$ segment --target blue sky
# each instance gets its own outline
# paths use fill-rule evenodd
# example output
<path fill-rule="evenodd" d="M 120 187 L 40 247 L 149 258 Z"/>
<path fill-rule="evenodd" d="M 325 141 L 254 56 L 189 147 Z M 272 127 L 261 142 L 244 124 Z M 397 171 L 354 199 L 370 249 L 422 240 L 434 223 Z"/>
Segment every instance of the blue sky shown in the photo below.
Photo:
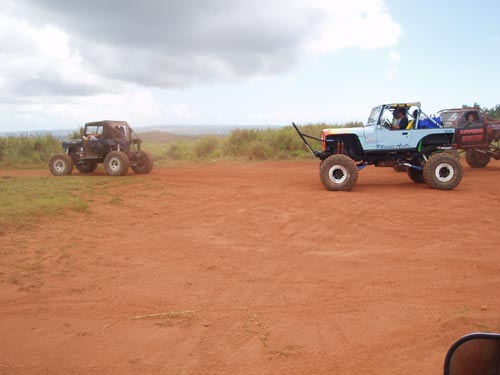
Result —
<path fill-rule="evenodd" d="M 146 9 L 143 21 L 127 17 L 138 13 L 133 2 L 118 17 L 101 9 L 98 1 L 85 2 L 77 11 L 64 6 L 65 1 L 27 1 L 7 2 L 0 11 L 4 26 L 0 30 L 0 78 L 0 131 L 46 130 L 57 128 L 75 128 L 85 122 L 107 118 L 125 120 L 138 127 L 162 124 L 286 125 L 294 121 L 299 123 L 365 121 L 372 106 L 385 102 L 421 101 L 425 112 L 432 113 L 442 108 L 477 102 L 488 107 L 499 104 L 500 75 L 497 62 L 500 57 L 500 1 L 482 1 L 479 6 L 467 1 L 386 1 L 326 2 L 318 0 L 314 8 L 300 0 L 289 3 L 278 0 L 271 7 L 268 2 L 256 1 L 250 10 L 246 1 L 232 1 L 233 8 L 220 15 L 227 3 L 222 0 L 202 2 L 193 1 L 190 8 L 180 8 L 185 2 L 170 0 L 161 8 Z M 154 23 L 148 20 L 163 11 L 172 18 L 161 25 L 162 16 Z M 106 33 L 106 25 L 114 22 L 118 31 Z M 148 29 L 141 35 L 131 23 L 137 21 L 139 29 Z M 294 5 L 282 12 L 283 4 Z M 103 14 L 102 24 L 94 15 Z M 364 20 L 359 27 L 353 25 L 360 19 Z"/>

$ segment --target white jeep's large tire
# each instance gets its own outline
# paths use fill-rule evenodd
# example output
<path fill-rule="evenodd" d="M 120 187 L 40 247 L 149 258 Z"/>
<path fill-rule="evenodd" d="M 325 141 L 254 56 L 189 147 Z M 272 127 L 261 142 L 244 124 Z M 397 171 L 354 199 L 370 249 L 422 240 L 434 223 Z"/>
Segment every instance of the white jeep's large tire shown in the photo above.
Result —
<path fill-rule="evenodd" d="M 462 167 L 458 158 L 452 155 L 451 153 L 444 152 L 442 153 L 436 153 L 430 156 L 424 166 L 423 175 L 425 182 L 432 188 L 440 190 L 452 190 L 459 184 L 462 178 Z"/>
<path fill-rule="evenodd" d="M 329 157 L 322 162 L 320 168 L 320 177 L 321 181 L 327 190 L 334 191 L 350 191 L 356 183 L 358 178 L 358 169 L 353 159 L 343 154 L 337 154 Z"/>

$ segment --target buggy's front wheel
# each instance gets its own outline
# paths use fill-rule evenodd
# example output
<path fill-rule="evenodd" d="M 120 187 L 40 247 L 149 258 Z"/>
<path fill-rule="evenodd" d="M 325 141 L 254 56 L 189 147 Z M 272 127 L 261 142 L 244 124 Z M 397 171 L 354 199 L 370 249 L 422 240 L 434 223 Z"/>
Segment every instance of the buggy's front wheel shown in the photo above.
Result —
<path fill-rule="evenodd" d="M 106 157 L 104 161 L 105 170 L 109 175 L 114 176 L 121 176 L 125 175 L 128 171 L 130 163 L 129 159 L 126 153 L 119 151 L 111 151 Z"/>
<path fill-rule="evenodd" d="M 320 179 L 326 189 L 333 191 L 350 191 L 356 183 L 358 178 L 358 169 L 353 159 L 343 154 L 337 154 L 329 157 L 321 163 L 320 172 Z"/>
<path fill-rule="evenodd" d="M 51 173 L 55 176 L 63 176 L 71 174 L 72 170 L 73 170 L 74 164 L 72 159 L 70 155 L 64 154 L 57 154 L 52 156 L 49 162 L 49 169 Z"/>

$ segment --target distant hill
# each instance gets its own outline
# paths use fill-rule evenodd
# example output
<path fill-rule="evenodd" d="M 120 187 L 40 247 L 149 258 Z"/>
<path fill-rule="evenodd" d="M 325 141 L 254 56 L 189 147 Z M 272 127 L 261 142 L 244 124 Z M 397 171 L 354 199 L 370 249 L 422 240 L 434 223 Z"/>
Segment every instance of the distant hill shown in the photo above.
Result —
<path fill-rule="evenodd" d="M 137 133 L 152 132 L 163 132 L 180 135 L 196 136 L 203 135 L 226 135 L 237 129 L 259 129 L 278 128 L 278 125 L 157 125 L 153 126 L 137 127 L 134 128 Z"/>
<path fill-rule="evenodd" d="M 160 131 L 150 131 L 142 132 L 140 127 L 136 132 L 140 139 L 144 141 L 155 143 L 168 143 L 175 142 L 181 140 L 188 140 L 193 139 L 199 137 L 199 135 L 197 136 L 183 135 Z"/>
<path fill-rule="evenodd" d="M 145 140 L 154 142 L 161 137 L 167 137 L 167 142 L 175 140 L 175 136 L 185 136 L 187 138 L 210 134 L 215 135 L 226 135 L 237 129 L 259 129 L 278 128 L 281 126 L 273 125 L 165 125 L 145 126 L 143 127 L 131 125 L 137 134 L 145 134 Z M 53 136 L 58 139 L 68 139 L 71 133 L 78 128 L 73 129 L 59 129 L 37 130 L 18 131 L 6 132 L 0 132 L 0 137 L 32 136 L 48 134 Z M 155 139 L 149 139 L 150 136 Z"/>

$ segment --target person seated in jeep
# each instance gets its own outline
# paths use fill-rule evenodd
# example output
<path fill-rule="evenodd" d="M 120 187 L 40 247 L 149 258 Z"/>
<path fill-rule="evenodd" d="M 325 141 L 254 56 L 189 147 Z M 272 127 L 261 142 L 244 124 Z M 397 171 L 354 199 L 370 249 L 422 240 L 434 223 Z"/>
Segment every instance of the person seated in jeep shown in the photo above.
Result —
<path fill-rule="evenodd" d="M 100 137 L 101 139 L 101 134 L 97 133 L 93 134 L 89 134 L 86 136 L 84 136 L 84 140 L 89 140 L 94 141 L 99 139 Z"/>
<path fill-rule="evenodd" d="M 406 109 L 404 108 L 396 108 L 393 114 L 394 118 L 392 126 L 393 131 L 394 130 L 404 130 L 407 128 L 408 124 L 408 119 L 406 116 Z"/>

